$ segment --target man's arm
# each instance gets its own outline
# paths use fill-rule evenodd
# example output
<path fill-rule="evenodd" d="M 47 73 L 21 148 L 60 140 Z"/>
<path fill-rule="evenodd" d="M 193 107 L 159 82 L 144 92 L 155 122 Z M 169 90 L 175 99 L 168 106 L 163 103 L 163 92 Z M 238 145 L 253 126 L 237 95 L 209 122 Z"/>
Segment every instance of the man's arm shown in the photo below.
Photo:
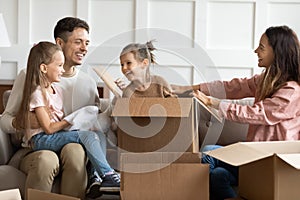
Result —
<path fill-rule="evenodd" d="M 18 75 L 15 80 L 14 83 L 11 94 L 10 95 L 5 110 L 2 115 L 0 119 L 0 122 L 1 128 L 4 132 L 9 133 L 15 133 L 16 131 L 13 125 L 13 121 L 20 107 L 20 106 L 22 99 L 24 84 L 25 83 L 26 71 L 24 68 Z"/>

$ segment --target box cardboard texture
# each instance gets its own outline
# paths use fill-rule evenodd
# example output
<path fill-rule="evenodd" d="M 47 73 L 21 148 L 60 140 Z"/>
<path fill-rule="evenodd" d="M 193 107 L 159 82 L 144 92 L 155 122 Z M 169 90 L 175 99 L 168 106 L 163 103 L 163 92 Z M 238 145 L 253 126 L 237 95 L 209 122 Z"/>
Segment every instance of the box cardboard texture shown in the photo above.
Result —
<path fill-rule="evenodd" d="M 209 200 L 209 165 L 200 163 L 199 154 L 189 153 L 177 153 L 173 152 L 169 153 L 163 152 L 156 152 L 152 153 L 121 153 L 121 187 L 120 192 L 122 200 L 168 200 L 181 200 L 185 199 L 190 200 Z"/>
<path fill-rule="evenodd" d="M 27 200 L 79 200 L 81 199 L 69 196 L 53 193 L 51 193 L 34 189 L 29 188 L 27 191 Z M 22 200 L 21 195 L 19 189 L 12 189 L 8 190 L 0 191 L 0 200 Z"/>
<path fill-rule="evenodd" d="M 123 151 L 134 152 L 152 152 L 156 151 L 163 152 L 199 152 L 198 126 L 198 122 L 193 108 L 194 106 L 194 102 L 193 98 L 121 98 L 117 100 L 112 113 L 112 116 L 116 117 L 118 126 L 118 145 Z"/>
<path fill-rule="evenodd" d="M 8 189 L 10 190 L 6 190 L 0 191 L 0 199 L 3 200 L 22 200 L 21 195 L 19 189 Z"/>
<path fill-rule="evenodd" d="M 300 200 L 300 141 L 279 141 L 275 142 L 245 142 L 237 143 L 205 153 L 234 166 L 239 166 L 239 196 L 246 199 L 253 200 L 286 200 L 284 199 L 293 200 Z"/>

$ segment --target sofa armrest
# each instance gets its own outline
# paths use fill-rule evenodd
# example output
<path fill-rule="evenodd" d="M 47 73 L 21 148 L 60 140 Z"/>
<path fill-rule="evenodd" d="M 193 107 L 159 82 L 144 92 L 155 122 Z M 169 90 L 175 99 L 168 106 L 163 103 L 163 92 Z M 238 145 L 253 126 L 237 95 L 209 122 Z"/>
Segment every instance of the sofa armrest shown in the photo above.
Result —
<path fill-rule="evenodd" d="M 10 135 L 6 133 L 3 132 L 1 128 L 0 129 L 0 165 L 2 165 L 7 164 L 13 154 L 13 147 L 10 140 Z"/>
<path fill-rule="evenodd" d="M 19 169 L 21 160 L 29 153 L 33 151 L 32 150 L 28 148 L 20 148 L 20 149 L 16 151 L 9 161 L 8 165 L 12 166 L 18 169 Z"/>

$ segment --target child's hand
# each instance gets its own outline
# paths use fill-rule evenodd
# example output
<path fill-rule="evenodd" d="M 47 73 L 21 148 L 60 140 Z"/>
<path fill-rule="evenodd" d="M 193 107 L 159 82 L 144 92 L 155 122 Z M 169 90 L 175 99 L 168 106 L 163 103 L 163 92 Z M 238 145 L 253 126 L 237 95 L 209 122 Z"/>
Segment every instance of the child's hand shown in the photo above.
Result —
<path fill-rule="evenodd" d="M 216 98 L 212 98 L 205 95 L 205 94 L 198 90 L 194 90 L 193 92 L 193 96 L 197 98 L 201 101 L 206 105 L 210 106 L 217 109 L 219 108 L 220 100 Z"/>
<path fill-rule="evenodd" d="M 185 94 L 183 93 L 187 94 L 192 93 L 193 88 L 191 87 L 193 86 L 184 86 L 171 84 L 172 92 L 174 94 L 180 95 L 181 94 Z"/>
<path fill-rule="evenodd" d="M 127 85 L 123 79 L 119 78 L 115 80 L 115 84 L 122 90 L 124 90 L 127 86 Z"/>

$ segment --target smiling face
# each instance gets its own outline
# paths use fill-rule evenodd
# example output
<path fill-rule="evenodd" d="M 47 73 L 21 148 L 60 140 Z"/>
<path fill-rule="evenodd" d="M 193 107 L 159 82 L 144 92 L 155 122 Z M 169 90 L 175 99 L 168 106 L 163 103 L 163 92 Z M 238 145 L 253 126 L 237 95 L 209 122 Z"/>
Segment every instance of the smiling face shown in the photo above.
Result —
<path fill-rule="evenodd" d="M 87 30 L 83 28 L 75 28 L 70 34 L 67 40 L 67 42 L 65 42 L 61 39 L 57 42 L 61 47 L 63 51 L 65 58 L 65 64 L 64 68 L 67 70 L 76 65 L 81 65 L 83 61 L 83 59 L 86 54 L 88 50 L 88 46 L 90 42 L 89 38 L 89 34 Z"/>
<path fill-rule="evenodd" d="M 255 52 L 257 54 L 258 58 L 258 66 L 261 67 L 269 68 L 273 63 L 274 61 L 274 55 L 273 48 L 270 46 L 267 35 L 265 34 L 264 33 L 261 37 L 259 45 L 256 49 Z"/>
<path fill-rule="evenodd" d="M 122 73 L 126 76 L 129 81 L 132 81 L 137 78 L 143 75 L 144 75 L 146 67 L 148 66 L 148 59 L 145 59 L 141 62 L 136 59 L 135 58 L 133 53 L 129 52 L 120 56 L 120 61 Z"/>
<path fill-rule="evenodd" d="M 41 64 L 41 70 L 45 73 L 47 78 L 50 83 L 55 82 L 59 82 L 64 71 L 65 71 L 63 67 L 64 63 L 64 56 L 62 51 L 58 51 L 53 55 L 52 62 L 48 64 Z"/>

